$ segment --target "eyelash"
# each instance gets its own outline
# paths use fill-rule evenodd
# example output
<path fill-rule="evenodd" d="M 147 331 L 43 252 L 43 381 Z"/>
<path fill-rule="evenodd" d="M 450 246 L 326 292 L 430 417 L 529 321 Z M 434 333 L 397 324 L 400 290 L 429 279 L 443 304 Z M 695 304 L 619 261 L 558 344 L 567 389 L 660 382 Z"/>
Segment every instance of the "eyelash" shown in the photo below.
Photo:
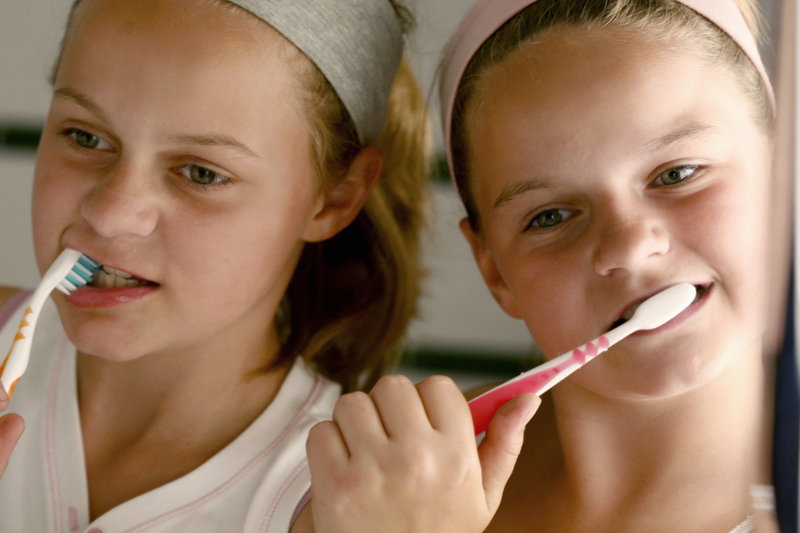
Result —
<path fill-rule="evenodd" d="M 693 181 L 699 173 L 703 171 L 706 168 L 699 165 L 680 165 L 668 168 L 658 173 L 652 183 L 654 186 L 669 187 L 675 187 Z M 674 183 L 664 183 L 662 177 L 668 173 L 677 171 L 680 172 L 686 170 L 691 170 L 691 173 L 687 176 L 679 181 Z M 655 182 L 661 180 L 660 184 Z"/>
<path fill-rule="evenodd" d="M 90 133 L 78 128 L 71 127 L 63 129 L 59 134 L 70 141 L 73 148 L 79 151 L 85 151 L 89 152 L 94 151 L 105 151 L 109 149 L 103 148 L 91 147 L 83 146 L 79 143 L 78 138 L 79 135 L 85 135 L 97 140 L 100 143 L 105 143 L 112 149 L 109 143 L 98 136 Z"/>
<path fill-rule="evenodd" d="M 219 188 L 231 186 L 232 182 L 231 179 L 219 173 L 202 166 L 194 164 L 185 164 L 173 169 L 176 173 L 186 178 L 186 184 L 192 188 L 201 192 L 205 192 Z M 222 180 L 206 184 L 199 183 L 193 180 L 191 176 L 183 173 L 184 170 L 188 170 L 188 174 L 191 174 L 191 169 L 197 169 L 205 171 L 215 175 L 215 180 L 218 179 Z"/>
<path fill-rule="evenodd" d="M 578 212 L 572 209 L 560 208 L 554 208 L 535 213 L 526 224 L 523 231 L 533 230 L 540 233 L 545 232 L 552 231 L 558 228 L 564 222 L 576 216 Z M 534 225 L 539 218 L 552 213 L 558 213 L 561 218 L 559 221 L 549 226 Z M 571 214 L 565 218 L 562 216 L 565 212 Z"/>
<path fill-rule="evenodd" d="M 185 183 L 190 187 L 201 192 L 205 192 L 222 187 L 226 187 L 231 185 L 231 179 L 219 173 L 202 166 L 194 164 L 185 164 L 173 169 L 174 172 L 186 178 Z M 79 143 L 78 136 L 87 136 L 97 140 L 100 143 L 110 144 L 105 141 L 100 137 L 79 128 L 70 127 L 62 130 L 60 135 L 70 140 L 73 148 L 79 151 L 85 152 L 102 151 L 107 149 L 101 148 L 84 146 Z M 199 169 L 214 174 L 215 178 L 215 182 L 204 184 L 194 181 L 190 176 L 192 169 Z M 188 170 L 187 174 L 184 174 L 183 170 Z"/>

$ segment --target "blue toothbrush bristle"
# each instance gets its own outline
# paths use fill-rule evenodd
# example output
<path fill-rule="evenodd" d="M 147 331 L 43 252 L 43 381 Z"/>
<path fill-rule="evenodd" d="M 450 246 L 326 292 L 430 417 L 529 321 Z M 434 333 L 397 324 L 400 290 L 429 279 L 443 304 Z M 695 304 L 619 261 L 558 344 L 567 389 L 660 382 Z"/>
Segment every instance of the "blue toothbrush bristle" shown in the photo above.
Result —
<path fill-rule="evenodd" d="M 81 255 L 76 263 L 62 281 L 58 284 L 57 288 L 66 294 L 68 294 L 85 285 L 89 284 L 97 273 L 101 265 L 86 255 Z"/>
<path fill-rule="evenodd" d="M 82 265 L 89 270 L 96 273 L 101 265 L 89 257 L 85 255 L 81 255 L 78 260 L 78 264 Z"/>

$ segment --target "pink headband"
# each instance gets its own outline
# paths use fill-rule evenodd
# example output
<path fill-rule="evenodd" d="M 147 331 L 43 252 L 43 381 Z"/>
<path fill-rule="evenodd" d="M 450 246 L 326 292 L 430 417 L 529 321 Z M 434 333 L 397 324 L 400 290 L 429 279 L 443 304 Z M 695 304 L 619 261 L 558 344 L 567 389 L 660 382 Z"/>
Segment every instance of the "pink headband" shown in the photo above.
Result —
<path fill-rule="evenodd" d="M 450 43 L 443 63 L 440 85 L 441 110 L 448 159 L 451 170 L 453 166 L 451 147 L 451 124 L 454 104 L 459 83 L 470 60 L 485 41 L 510 19 L 537 0 L 479 0 L 464 19 Z M 762 79 L 773 107 L 775 110 L 775 97 L 769 78 L 761 60 L 756 42 L 734 0 L 679 0 L 680 2 L 712 22 L 728 35 L 746 55 L 755 67 Z"/>

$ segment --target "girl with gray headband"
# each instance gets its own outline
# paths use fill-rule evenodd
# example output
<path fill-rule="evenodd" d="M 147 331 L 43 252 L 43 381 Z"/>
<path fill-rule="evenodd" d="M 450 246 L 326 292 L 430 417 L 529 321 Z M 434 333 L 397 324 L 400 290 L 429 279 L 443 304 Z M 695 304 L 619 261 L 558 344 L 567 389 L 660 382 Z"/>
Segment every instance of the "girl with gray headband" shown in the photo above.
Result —
<path fill-rule="evenodd" d="M 311 528 L 305 443 L 311 425 L 330 416 L 341 391 L 371 386 L 392 358 L 415 306 L 419 280 L 418 236 L 423 220 L 429 137 L 425 106 L 403 53 L 403 36 L 410 17 L 395 0 L 282 1 L 278 0 L 76 0 L 52 77 L 53 99 L 37 157 L 33 199 L 36 263 L 43 272 L 66 246 L 96 259 L 104 267 L 90 285 L 67 296 L 55 294 L 40 315 L 28 368 L 0 422 L 0 465 L 8 465 L 0 482 L 0 531 L 290 532 Z M 9 345 L 30 293 L 0 287 L 0 345 Z"/>

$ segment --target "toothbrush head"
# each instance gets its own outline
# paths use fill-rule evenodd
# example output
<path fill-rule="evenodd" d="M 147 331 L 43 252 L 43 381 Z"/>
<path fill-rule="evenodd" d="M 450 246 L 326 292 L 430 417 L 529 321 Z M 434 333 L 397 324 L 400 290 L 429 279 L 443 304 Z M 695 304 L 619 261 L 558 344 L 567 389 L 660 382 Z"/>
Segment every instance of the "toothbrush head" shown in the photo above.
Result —
<path fill-rule="evenodd" d="M 673 286 L 645 300 L 636 310 L 630 322 L 636 324 L 637 329 L 644 330 L 655 329 L 671 320 L 685 309 L 693 302 L 697 292 L 693 285 L 686 283 L 682 283 Z"/>
<path fill-rule="evenodd" d="M 87 255 L 76 252 L 77 257 L 74 258 L 74 263 L 66 274 L 56 287 L 60 291 L 67 295 L 79 288 L 90 283 L 97 273 L 101 265 Z"/>

